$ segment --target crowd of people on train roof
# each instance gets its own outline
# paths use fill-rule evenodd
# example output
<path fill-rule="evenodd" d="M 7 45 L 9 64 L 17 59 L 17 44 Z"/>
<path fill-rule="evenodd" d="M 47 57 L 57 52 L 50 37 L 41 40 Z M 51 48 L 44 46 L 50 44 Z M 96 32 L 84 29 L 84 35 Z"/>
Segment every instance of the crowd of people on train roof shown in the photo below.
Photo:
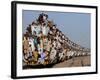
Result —
<path fill-rule="evenodd" d="M 48 19 L 48 15 L 43 13 L 41 13 L 36 21 L 33 21 L 32 24 L 29 25 L 26 30 L 27 30 L 26 33 L 23 34 L 23 61 L 25 65 L 29 65 L 30 64 L 35 65 L 44 64 L 42 65 L 49 64 L 56 62 L 63 61 L 73 56 L 73 55 L 76 56 L 89 54 L 89 51 L 88 53 L 86 52 L 82 53 L 84 52 L 81 50 L 79 50 L 80 46 L 76 44 L 69 40 L 69 38 L 64 35 L 57 27 L 57 25 L 52 22 L 54 21 L 49 21 Z"/>

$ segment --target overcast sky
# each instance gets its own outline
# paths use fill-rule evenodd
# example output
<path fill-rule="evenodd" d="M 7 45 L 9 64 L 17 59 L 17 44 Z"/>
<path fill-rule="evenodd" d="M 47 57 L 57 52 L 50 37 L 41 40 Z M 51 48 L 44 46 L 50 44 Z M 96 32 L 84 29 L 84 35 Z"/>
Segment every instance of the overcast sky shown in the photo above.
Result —
<path fill-rule="evenodd" d="M 57 23 L 57 28 L 61 30 L 68 38 L 69 36 L 69 39 L 80 45 L 84 47 L 90 48 L 90 28 L 91 24 L 90 26 L 91 15 L 88 13 L 79 13 L 65 12 L 67 13 L 63 12 L 45 12 L 48 14 L 49 18 L 49 20 L 53 20 L 56 25 Z M 36 20 L 38 17 L 41 12 L 42 14 L 42 11 L 35 11 L 27 10 L 23 10 L 22 17 L 23 21 L 22 19 L 23 23 L 22 24 L 23 28 L 23 32 L 25 32 L 26 27 L 28 27 L 28 25 L 32 23 L 32 21 Z"/>

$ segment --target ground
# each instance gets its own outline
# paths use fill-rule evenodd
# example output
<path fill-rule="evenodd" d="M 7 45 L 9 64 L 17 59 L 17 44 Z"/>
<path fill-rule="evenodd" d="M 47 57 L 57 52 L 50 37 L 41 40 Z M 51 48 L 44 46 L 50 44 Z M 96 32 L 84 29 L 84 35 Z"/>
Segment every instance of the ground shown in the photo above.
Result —
<path fill-rule="evenodd" d="M 71 59 L 65 61 L 54 65 L 53 68 L 67 67 L 73 67 L 86 66 L 90 66 L 91 65 L 91 61 L 90 56 L 83 56 L 81 57 L 75 57 Z"/>

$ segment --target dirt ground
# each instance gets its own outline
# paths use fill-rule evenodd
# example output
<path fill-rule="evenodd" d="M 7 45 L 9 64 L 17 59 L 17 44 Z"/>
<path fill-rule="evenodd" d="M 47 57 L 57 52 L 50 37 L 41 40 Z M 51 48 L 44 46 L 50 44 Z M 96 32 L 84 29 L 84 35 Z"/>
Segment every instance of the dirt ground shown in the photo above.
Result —
<path fill-rule="evenodd" d="M 67 67 L 74 67 L 87 66 L 91 66 L 91 58 L 90 57 L 92 56 L 83 56 L 79 57 L 75 57 L 60 63 L 54 65 L 53 68 Z"/>

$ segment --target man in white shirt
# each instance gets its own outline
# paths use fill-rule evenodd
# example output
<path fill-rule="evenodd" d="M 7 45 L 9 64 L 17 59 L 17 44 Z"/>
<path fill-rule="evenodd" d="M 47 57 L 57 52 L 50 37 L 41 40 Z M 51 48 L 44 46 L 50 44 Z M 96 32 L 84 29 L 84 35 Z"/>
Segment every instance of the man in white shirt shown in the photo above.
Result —
<path fill-rule="evenodd" d="M 34 33 L 34 31 L 37 32 L 37 27 L 35 23 L 33 22 L 31 26 L 32 36 Z"/>
<path fill-rule="evenodd" d="M 35 48 L 34 46 L 33 39 L 31 38 L 29 38 L 29 45 L 31 45 L 32 49 L 33 52 Z"/>
<path fill-rule="evenodd" d="M 55 60 L 57 51 L 55 50 L 57 49 L 53 48 L 52 49 L 50 53 L 50 57 L 51 63 Z"/>
<path fill-rule="evenodd" d="M 42 27 L 42 31 L 44 36 L 47 36 L 49 31 L 49 27 L 45 25 L 47 24 L 44 23 Z"/>
<path fill-rule="evenodd" d="M 40 24 L 38 24 L 37 27 L 36 32 L 37 30 L 37 35 L 38 37 L 42 29 Z"/>

